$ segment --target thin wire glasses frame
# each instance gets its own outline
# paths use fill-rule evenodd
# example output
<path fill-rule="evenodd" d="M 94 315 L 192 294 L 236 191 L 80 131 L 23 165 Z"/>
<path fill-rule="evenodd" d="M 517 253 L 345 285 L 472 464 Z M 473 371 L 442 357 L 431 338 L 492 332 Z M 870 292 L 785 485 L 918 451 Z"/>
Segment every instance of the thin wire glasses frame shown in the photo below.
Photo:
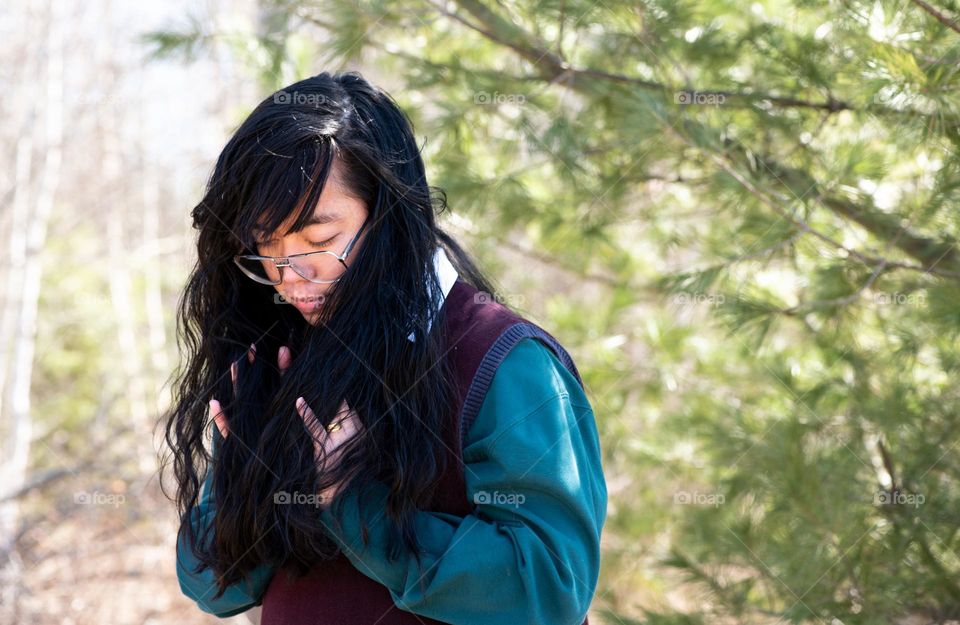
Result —
<path fill-rule="evenodd" d="M 291 261 L 295 259 L 323 254 L 331 255 L 339 261 L 347 269 L 345 261 L 368 222 L 364 220 L 364 223 L 346 246 L 341 255 L 329 250 L 322 250 L 279 257 L 256 255 L 237 255 L 233 257 L 234 262 L 241 270 L 246 275 L 258 283 L 270 285 L 280 285 L 283 280 L 283 268 L 288 267 L 308 281 L 319 284 L 330 284 L 338 282 L 342 276 L 332 280 L 320 280 L 311 278 L 298 271 L 296 265 Z M 273 261 L 278 271 L 278 279 L 274 281 L 254 273 L 242 264 L 243 260 L 262 261 Z"/>

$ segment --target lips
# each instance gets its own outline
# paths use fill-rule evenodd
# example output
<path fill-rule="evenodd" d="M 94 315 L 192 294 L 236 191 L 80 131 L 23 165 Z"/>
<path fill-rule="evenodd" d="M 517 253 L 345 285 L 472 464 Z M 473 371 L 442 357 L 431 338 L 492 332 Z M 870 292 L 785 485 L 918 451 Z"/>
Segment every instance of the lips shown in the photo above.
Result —
<path fill-rule="evenodd" d="M 294 297 L 287 300 L 291 303 L 299 310 L 302 312 L 314 312 L 322 306 L 322 298 L 318 297 L 314 298 L 308 297 Z"/>

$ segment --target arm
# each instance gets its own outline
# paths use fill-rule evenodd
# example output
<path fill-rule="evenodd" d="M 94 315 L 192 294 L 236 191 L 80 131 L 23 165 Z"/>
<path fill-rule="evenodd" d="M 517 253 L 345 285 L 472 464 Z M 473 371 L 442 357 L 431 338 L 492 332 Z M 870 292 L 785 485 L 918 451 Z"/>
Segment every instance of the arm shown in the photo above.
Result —
<path fill-rule="evenodd" d="M 607 492 L 601 464 L 598 435 L 593 412 L 578 382 L 545 346 L 532 339 L 523 339 L 513 348 L 497 370 L 477 418 L 469 430 L 464 455 L 467 496 L 478 505 L 467 517 L 428 511 L 418 512 L 416 532 L 424 550 L 422 576 L 411 553 L 389 563 L 386 557 L 387 520 L 383 515 L 388 487 L 379 481 L 362 493 L 348 487 L 342 494 L 343 517 L 333 517 L 333 504 L 322 511 L 321 520 L 353 565 L 366 575 L 387 586 L 398 608 L 442 621 L 467 625 L 538 624 L 581 625 L 596 588 L 600 562 L 600 533 L 606 517 Z M 370 535 L 369 546 L 361 541 L 358 502 L 362 496 Z"/>
<path fill-rule="evenodd" d="M 181 590 L 188 597 L 196 601 L 201 610 L 222 618 L 239 614 L 261 603 L 263 595 L 274 573 L 271 567 L 264 565 L 256 568 L 242 581 L 230 586 L 221 597 L 214 599 L 217 589 L 217 580 L 213 571 L 208 567 L 199 573 L 194 572 L 198 562 L 189 548 L 185 537 L 182 533 L 178 535 L 176 568 Z M 212 540 L 212 525 L 216 511 L 212 494 L 213 477 L 212 466 L 205 479 L 197 507 L 190 510 L 190 520 L 198 541 L 206 530 Z M 214 427 L 213 442 L 213 456 L 216 457 L 218 446 L 219 431 Z"/>

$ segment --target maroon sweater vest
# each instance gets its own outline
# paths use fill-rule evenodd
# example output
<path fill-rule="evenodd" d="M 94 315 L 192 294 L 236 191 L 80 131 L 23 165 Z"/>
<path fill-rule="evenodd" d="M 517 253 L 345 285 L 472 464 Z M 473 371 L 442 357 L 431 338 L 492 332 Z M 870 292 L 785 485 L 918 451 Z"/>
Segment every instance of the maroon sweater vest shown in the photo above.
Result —
<path fill-rule="evenodd" d="M 526 337 L 537 338 L 547 345 L 582 385 L 582 380 L 571 357 L 553 336 L 535 324 L 517 315 L 465 281 L 458 279 L 443 302 L 439 318 L 442 327 L 443 355 L 450 360 L 459 388 L 458 404 L 451 410 L 443 435 L 448 450 L 449 468 L 442 476 L 430 510 L 465 516 L 476 507 L 467 497 L 462 456 L 464 437 L 477 414 L 498 366 L 517 342 Z M 360 573 L 341 552 L 335 559 L 317 566 L 304 577 L 297 579 L 282 569 L 277 571 L 266 591 L 262 602 L 261 625 L 443 625 L 440 621 L 413 614 L 396 607 L 387 587 Z M 587 618 L 582 625 L 590 625 Z"/>

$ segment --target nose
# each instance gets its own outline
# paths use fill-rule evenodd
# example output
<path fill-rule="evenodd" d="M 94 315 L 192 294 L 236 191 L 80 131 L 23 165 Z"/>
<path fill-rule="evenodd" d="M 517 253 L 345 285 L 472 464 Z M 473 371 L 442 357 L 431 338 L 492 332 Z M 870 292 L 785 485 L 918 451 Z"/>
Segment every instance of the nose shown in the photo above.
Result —
<path fill-rule="evenodd" d="M 271 254 L 277 259 L 278 265 L 278 270 L 281 274 L 281 284 L 296 284 L 300 282 L 309 282 L 302 277 L 299 273 L 293 270 L 289 263 L 288 257 L 295 254 L 301 253 L 308 250 L 298 250 L 286 239 L 281 239 L 274 249 L 265 253 Z"/>
<path fill-rule="evenodd" d="M 313 287 L 319 286 L 306 279 L 302 276 L 290 266 L 286 266 L 281 269 L 282 275 L 281 285 L 285 285 L 294 287 L 298 287 L 302 285 L 310 285 Z M 287 289 L 296 293 L 299 289 Z"/>

